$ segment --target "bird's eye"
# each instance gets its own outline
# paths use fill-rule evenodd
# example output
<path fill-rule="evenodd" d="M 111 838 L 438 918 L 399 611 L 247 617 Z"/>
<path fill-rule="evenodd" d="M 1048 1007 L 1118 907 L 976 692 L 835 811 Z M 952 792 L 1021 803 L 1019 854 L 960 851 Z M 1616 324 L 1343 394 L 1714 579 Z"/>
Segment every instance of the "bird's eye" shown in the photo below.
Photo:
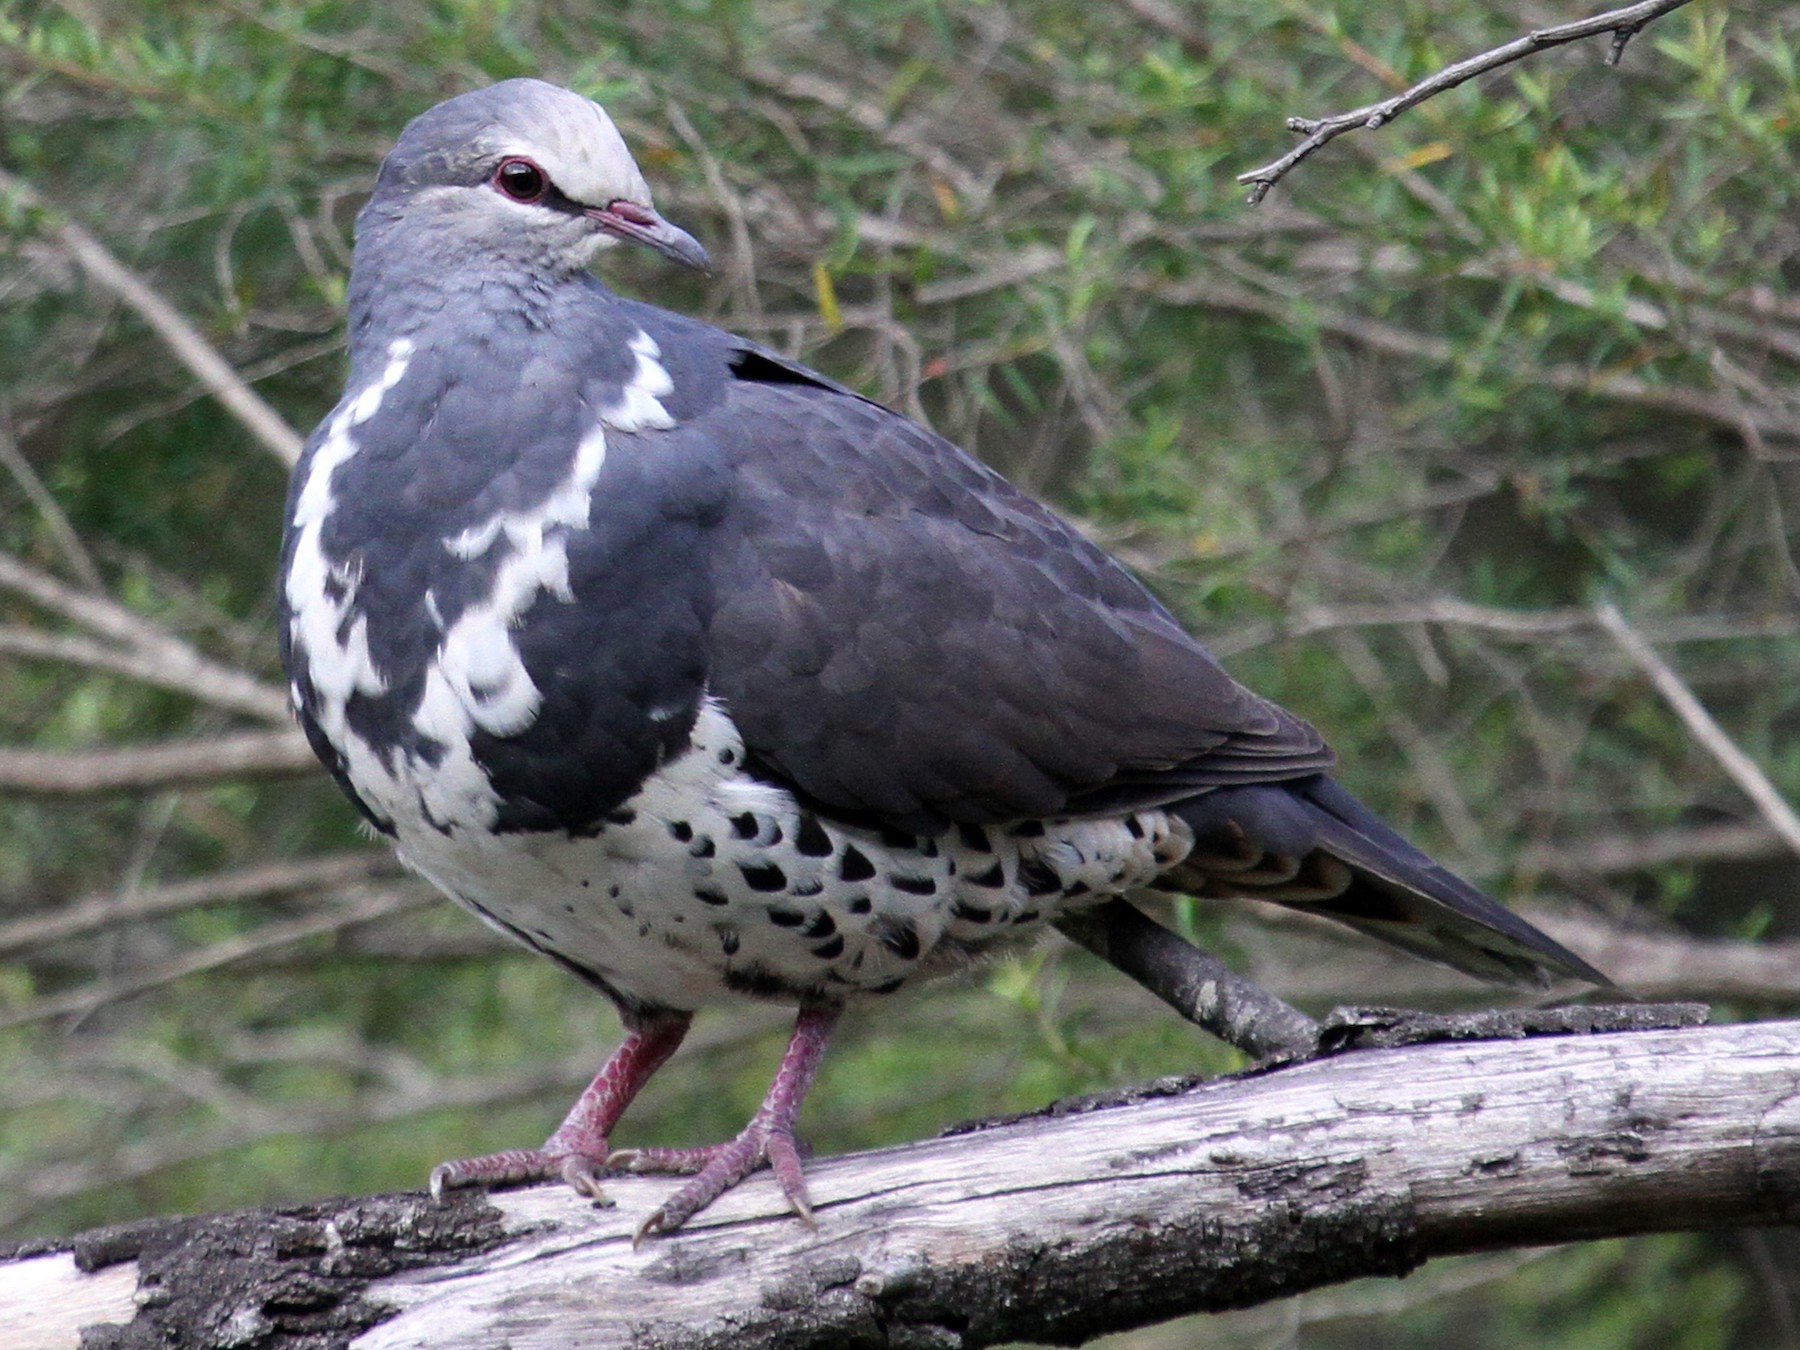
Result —
<path fill-rule="evenodd" d="M 521 157 L 511 157 L 502 161 L 495 170 L 491 182 L 502 194 L 515 201 L 528 204 L 542 201 L 550 187 L 550 178 L 533 160 Z"/>

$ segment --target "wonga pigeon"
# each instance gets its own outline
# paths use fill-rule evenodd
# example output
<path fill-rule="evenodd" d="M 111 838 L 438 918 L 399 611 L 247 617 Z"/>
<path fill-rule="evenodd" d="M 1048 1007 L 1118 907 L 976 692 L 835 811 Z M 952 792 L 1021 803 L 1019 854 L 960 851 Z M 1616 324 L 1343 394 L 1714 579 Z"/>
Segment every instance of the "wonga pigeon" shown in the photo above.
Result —
<path fill-rule="evenodd" d="M 696 1173 L 639 1231 L 671 1231 L 752 1170 L 771 1165 L 797 1212 L 808 1214 L 793 1123 L 843 1003 L 1037 935 L 1061 914 L 1144 886 L 1259 897 L 1312 910 L 1481 977 L 1602 979 L 1592 968 L 1404 842 L 1325 774 L 1334 758 L 1313 727 L 1234 682 L 1134 577 L 1055 515 L 946 440 L 775 352 L 688 318 L 614 295 L 587 270 L 596 253 L 622 239 L 703 268 L 704 250 L 655 211 L 646 183 L 605 111 L 569 90 L 521 78 L 447 100 L 407 125 L 358 220 L 349 302 L 350 375 L 343 400 L 311 437 L 293 479 L 282 564 L 283 654 L 302 726 L 341 786 L 409 865 L 499 930 L 558 962 L 616 1002 L 628 1035 L 544 1146 L 439 1165 L 432 1188 L 562 1177 L 594 1197 L 607 1167 Z M 736 1140 L 706 1148 L 611 1152 L 611 1128 L 704 1005 L 747 996 L 798 1005 L 798 1022 L 766 1101 Z"/>

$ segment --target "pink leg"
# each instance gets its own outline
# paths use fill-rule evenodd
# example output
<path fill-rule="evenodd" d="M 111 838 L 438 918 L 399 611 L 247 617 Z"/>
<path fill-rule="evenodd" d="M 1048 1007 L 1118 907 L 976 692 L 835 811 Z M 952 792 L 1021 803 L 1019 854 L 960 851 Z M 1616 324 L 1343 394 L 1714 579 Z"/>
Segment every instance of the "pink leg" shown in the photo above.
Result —
<path fill-rule="evenodd" d="M 770 1166 L 792 1208 L 809 1226 L 813 1221 L 793 1127 L 816 1072 L 830 1033 L 842 1010 L 836 1005 L 802 1007 L 774 1080 L 761 1106 L 737 1138 L 725 1144 L 695 1149 L 634 1149 L 615 1154 L 607 1161 L 633 1172 L 696 1172 L 695 1177 L 639 1225 L 635 1242 L 652 1232 L 673 1232 L 733 1185 L 764 1165 Z"/>
<path fill-rule="evenodd" d="M 692 1023 L 690 1014 L 665 1012 L 627 1018 L 627 1035 L 571 1109 L 564 1120 L 541 1148 L 511 1150 L 484 1156 L 443 1162 L 433 1169 L 428 1186 L 434 1198 L 441 1199 L 445 1189 L 474 1185 L 500 1186 L 562 1178 L 578 1192 L 607 1204 L 598 1179 L 609 1155 L 609 1133 L 645 1083 L 679 1046 Z"/>

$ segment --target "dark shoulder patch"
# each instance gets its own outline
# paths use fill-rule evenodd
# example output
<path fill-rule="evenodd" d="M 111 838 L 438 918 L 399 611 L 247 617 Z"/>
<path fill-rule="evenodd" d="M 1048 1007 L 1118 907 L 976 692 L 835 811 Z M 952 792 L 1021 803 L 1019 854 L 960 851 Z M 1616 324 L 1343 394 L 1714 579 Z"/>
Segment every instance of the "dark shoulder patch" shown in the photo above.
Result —
<path fill-rule="evenodd" d="M 836 386 L 802 367 L 791 365 L 777 359 L 766 353 L 752 349 L 741 349 L 734 353 L 729 365 L 734 376 L 739 380 L 758 383 L 800 385 L 835 392 Z"/>

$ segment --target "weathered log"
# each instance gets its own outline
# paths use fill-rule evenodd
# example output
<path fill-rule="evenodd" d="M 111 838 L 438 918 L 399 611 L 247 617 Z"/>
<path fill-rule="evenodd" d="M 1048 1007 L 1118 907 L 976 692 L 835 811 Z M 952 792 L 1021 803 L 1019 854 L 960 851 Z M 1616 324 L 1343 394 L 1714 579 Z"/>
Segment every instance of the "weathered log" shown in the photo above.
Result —
<path fill-rule="evenodd" d="M 1585 1011 L 1413 1025 L 1379 1017 L 1340 1018 L 1336 1038 L 1400 1041 L 1207 1083 L 1166 1082 L 881 1152 L 812 1160 L 808 1176 L 820 1226 L 815 1233 L 788 1214 L 773 1183 L 754 1177 L 676 1234 L 631 1248 L 633 1226 L 668 1193 L 669 1179 L 622 1178 L 609 1184 L 617 1208 L 593 1209 L 559 1186 L 457 1198 L 443 1207 L 409 1194 L 195 1219 L 157 1219 L 42 1244 L 0 1265 L 0 1347 L 76 1346 L 109 1350 L 137 1347 L 514 1347 L 975 1347 L 1015 1338 L 1066 1343 L 1199 1310 L 1244 1306 L 1360 1275 L 1403 1275 L 1434 1256 L 1611 1235 L 1800 1222 L 1800 1021 L 1541 1036 L 1604 1018 Z M 1523 1039 L 1406 1043 L 1487 1030 Z"/>

